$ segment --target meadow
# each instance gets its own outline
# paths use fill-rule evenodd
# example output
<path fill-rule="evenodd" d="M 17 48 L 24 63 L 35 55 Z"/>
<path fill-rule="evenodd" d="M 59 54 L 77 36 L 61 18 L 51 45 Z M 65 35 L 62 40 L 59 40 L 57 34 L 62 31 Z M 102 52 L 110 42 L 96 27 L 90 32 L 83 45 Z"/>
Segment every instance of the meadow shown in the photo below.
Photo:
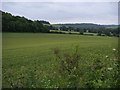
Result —
<path fill-rule="evenodd" d="M 3 49 L 2 72 L 2 87 L 5 88 L 77 88 L 112 88 L 116 87 L 117 81 L 117 75 L 118 71 L 117 66 L 117 58 L 116 56 L 118 44 L 118 39 L 117 37 L 97 36 L 90 36 L 78 35 L 66 34 L 34 33 L 3 33 L 3 46 L 2 51 Z M 61 69 L 60 66 L 65 66 L 59 62 L 61 62 L 61 60 L 66 60 L 68 57 L 70 61 L 73 57 L 76 49 L 77 49 L 77 55 L 80 57 L 75 60 L 78 60 L 78 67 L 74 67 L 74 69 L 70 69 L 75 73 L 67 73 L 64 68 L 63 73 L 60 72 Z M 72 65 L 70 67 L 74 65 L 72 63 Z"/>

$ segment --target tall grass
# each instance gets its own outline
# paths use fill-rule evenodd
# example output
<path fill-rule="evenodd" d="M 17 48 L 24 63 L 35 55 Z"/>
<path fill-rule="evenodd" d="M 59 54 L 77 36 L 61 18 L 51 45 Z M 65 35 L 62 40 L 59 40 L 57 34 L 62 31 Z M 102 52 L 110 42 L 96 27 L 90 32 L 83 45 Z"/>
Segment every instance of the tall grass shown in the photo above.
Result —
<path fill-rule="evenodd" d="M 78 46 L 76 46 L 75 50 L 72 54 L 68 53 L 62 53 L 62 55 L 60 55 L 60 50 L 57 48 L 56 47 L 53 51 L 56 57 L 56 59 L 58 63 L 58 69 L 60 76 L 61 74 L 62 79 L 68 78 L 67 79 L 69 83 L 68 89 L 69 87 L 76 88 L 78 87 L 78 82 L 79 78 L 78 80 L 79 76 L 79 66 L 80 56 L 78 52 Z"/>
<path fill-rule="evenodd" d="M 59 74 L 61 75 L 61 79 L 65 80 L 67 81 L 64 81 L 68 83 L 67 88 L 79 88 L 80 84 L 79 82 L 82 82 L 82 85 L 87 88 L 104 88 L 104 87 L 108 88 L 115 87 L 119 87 L 119 78 L 116 76 L 120 76 L 119 75 L 118 71 L 119 73 L 118 61 L 117 57 L 113 58 L 117 61 L 108 61 L 111 60 L 111 57 L 106 56 L 105 58 L 99 53 L 94 54 L 91 61 L 92 61 L 90 66 L 90 64 L 85 64 L 82 62 L 81 57 L 79 51 L 78 53 L 79 49 L 78 46 L 76 46 L 73 53 L 59 53 L 62 51 L 58 48 L 54 48 L 53 51 L 54 54 L 58 63 L 57 62 Z M 86 69 L 81 69 L 81 67 L 88 67 L 90 71 L 88 73 Z M 80 63 L 84 64 L 83 65 L 84 66 L 80 66 L 79 62 Z M 116 54 L 117 51 L 113 52 Z M 89 75 L 84 75 L 87 74 Z M 104 61 L 105 60 L 107 61 Z M 113 65 L 115 66 L 112 66 Z M 82 71 L 83 70 L 85 71 Z"/>

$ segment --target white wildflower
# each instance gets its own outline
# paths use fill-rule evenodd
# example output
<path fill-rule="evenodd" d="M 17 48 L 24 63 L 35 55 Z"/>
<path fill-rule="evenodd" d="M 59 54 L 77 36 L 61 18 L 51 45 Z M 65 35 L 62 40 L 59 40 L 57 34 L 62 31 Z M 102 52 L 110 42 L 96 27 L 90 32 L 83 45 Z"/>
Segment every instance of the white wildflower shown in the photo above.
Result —
<path fill-rule="evenodd" d="M 108 56 L 105 57 L 108 58 Z"/>
<path fill-rule="evenodd" d="M 34 85 L 31 86 L 34 87 Z"/>
<path fill-rule="evenodd" d="M 112 50 L 115 51 L 117 49 L 113 48 Z"/>
<path fill-rule="evenodd" d="M 108 70 L 112 70 L 114 68 L 107 68 Z"/>
<path fill-rule="evenodd" d="M 76 70 L 76 67 L 74 67 L 74 70 Z"/>

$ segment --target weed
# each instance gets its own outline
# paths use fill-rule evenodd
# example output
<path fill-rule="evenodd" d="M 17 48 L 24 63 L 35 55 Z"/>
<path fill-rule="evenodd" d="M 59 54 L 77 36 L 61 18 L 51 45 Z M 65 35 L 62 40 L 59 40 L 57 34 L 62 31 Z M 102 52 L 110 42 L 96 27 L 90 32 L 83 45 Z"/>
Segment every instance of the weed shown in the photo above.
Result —
<path fill-rule="evenodd" d="M 80 58 L 80 56 L 78 52 L 78 46 L 76 46 L 74 53 L 70 54 L 71 53 L 63 53 L 63 54 L 61 57 L 58 53 L 59 51 L 60 50 L 55 48 L 54 51 L 53 51 L 56 56 L 56 58 L 58 61 L 60 65 L 59 66 L 59 72 L 63 78 L 64 80 L 64 78 L 68 78 L 68 82 L 70 83 L 69 87 L 77 87 L 78 78 L 79 74 L 78 76 L 79 68 L 79 63 L 78 65 Z"/>

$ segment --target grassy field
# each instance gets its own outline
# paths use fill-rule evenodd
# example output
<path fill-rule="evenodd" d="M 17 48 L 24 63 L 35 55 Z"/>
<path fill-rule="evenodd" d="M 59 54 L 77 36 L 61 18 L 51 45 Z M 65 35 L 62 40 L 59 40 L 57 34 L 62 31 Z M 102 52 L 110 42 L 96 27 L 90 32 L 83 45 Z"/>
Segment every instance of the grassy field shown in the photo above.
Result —
<path fill-rule="evenodd" d="M 42 88 L 40 87 L 47 88 L 70 88 L 72 87 L 87 88 L 91 87 L 96 88 L 108 88 L 115 87 L 116 85 L 117 77 L 116 79 L 117 67 L 117 61 L 116 54 L 117 50 L 118 40 L 116 37 L 112 37 L 92 36 L 77 35 L 61 34 L 55 34 L 33 33 L 3 33 L 3 58 L 2 62 L 3 68 L 2 74 L 3 88 L 16 88 L 14 87 L 20 88 L 24 87 L 25 88 Z M 64 73 L 64 75 L 63 75 L 59 72 L 60 66 L 59 68 L 60 64 L 58 58 L 55 53 L 52 53 L 56 50 L 54 49 L 59 49 L 59 53 L 62 59 L 65 59 L 64 54 L 66 53 L 72 56 L 75 50 L 76 45 L 78 48 L 78 52 L 76 53 L 80 55 L 77 71 L 78 69 L 77 74 L 71 73 L 73 74 Z"/>

